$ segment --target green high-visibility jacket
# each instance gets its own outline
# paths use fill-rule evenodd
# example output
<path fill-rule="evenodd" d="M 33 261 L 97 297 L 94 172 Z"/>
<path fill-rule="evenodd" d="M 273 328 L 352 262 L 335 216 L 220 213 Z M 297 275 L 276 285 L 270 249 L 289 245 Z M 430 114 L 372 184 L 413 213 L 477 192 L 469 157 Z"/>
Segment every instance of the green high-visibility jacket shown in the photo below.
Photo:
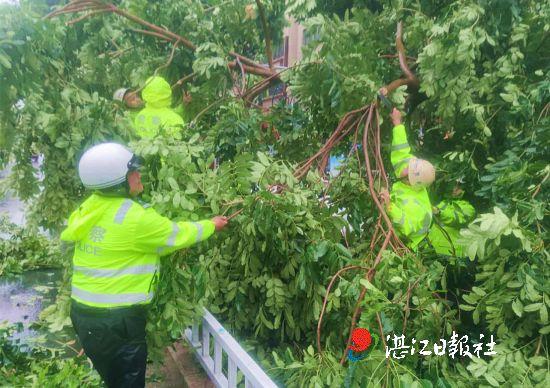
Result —
<path fill-rule="evenodd" d="M 190 120 L 188 108 L 182 103 L 179 104 L 173 108 L 173 111 L 180 116 L 181 116 L 184 121 L 185 122 L 189 122 Z"/>
<path fill-rule="evenodd" d="M 154 280 L 158 276 L 160 257 L 207 239 L 214 233 L 215 227 L 213 221 L 205 220 L 197 222 L 174 222 L 160 215 L 152 208 L 141 204 L 129 198 L 119 197 L 109 197 L 94 193 L 70 216 L 67 228 L 61 233 L 61 240 L 75 242 L 71 297 L 78 302 L 95 307 L 114 307 L 150 303 L 154 294 Z"/>
<path fill-rule="evenodd" d="M 132 109 L 128 108 L 127 111 L 128 116 L 132 123 L 135 123 L 135 120 L 139 113 L 139 110 L 135 109 Z"/>
<path fill-rule="evenodd" d="M 416 250 L 417 246 L 426 236 L 430 228 L 432 220 L 432 206 L 426 188 L 420 187 L 413 187 L 405 183 L 399 181 L 393 184 L 390 195 L 390 201 L 388 214 L 400 236 L 404 238 L 409 248 Z M 405 127 L 401 124 L 394 127 L 393 131 L 391 155 L 391 162 L 398 177 L 407 166 L 410 159 L 414 157 L 411 153 L 410 147 L 408 143 Z"/>
<path fill-rule="evenodd" d="M 454 247 L 454 252 L 457 257 L 463 257 L 463 247 L 457 242 L 460 235 L 460 228 L 470 223 L 475 217 L 476 212 L 474 208 L 469 202 L 462 200 L 455 200 L 451 201 L 442 201 L 437 207 L 439 210 L 438 219 L 442 225 L 433 224 L 429 232 L 428 239 L 438 254 L 447 255 L 452 255 Z"/>
<path fill-rule="evenodd" d="M 426 188 L 415 188 L 402 182 L 397 182 L 392 185 L 388 214 L 394 226 L 399 234 L 405 241 L 408 247 L 415 250 L 420 242 L 425 238 L 430 228 L 432 220 L 432 208 Z"/>
<path fill-rule="evenodd" d="M 414 157 L 411 153 L 411 150 L 407 138 L 406 130 L 404 125 L 401 124 L 394 127 L 392 133 L 391 162 L 397 177 L 400 177 L 404 169 L 408 167 L 408 163 L 410 159 Z"/>
<path fill-rule="evenodd" d="M 170 108 L 172 96 L 171 88 L 167 81 L 160 77 L 155 76 L 148 79 L 145 87 L 142 92 L 142 98 L 145 102 L 145 108 L 140 111 L 135 118 L 134 125 L 137 134 L 142 138 L 151 138 L 157 135 L 162 129 L 166 135 L 178 137 L 184 122 L 181 116 L 177 114 L 174 110 Z"/>

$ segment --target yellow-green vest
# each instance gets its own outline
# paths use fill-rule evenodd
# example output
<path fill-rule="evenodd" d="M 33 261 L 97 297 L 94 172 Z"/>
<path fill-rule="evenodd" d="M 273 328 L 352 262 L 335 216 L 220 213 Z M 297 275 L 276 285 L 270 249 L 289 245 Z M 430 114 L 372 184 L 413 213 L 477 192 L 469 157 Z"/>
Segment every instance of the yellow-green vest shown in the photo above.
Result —
<path fill-rule="evenodd" d="M 78 302 L 91 306 L 106 308 L 150 303 L 154 294 L 154 280 L 159 270 L 160 257 L 207 239 L 214 233 L 215 227 L 212 221 L 206 220 L 195 222 L 174 222 L 156 212 L 153 208 L 145 206 L 129 198 L 104 196 L 94 193 L 69 217 L 68 225 L 61 235 L 61 240 L 75 242 L 71 297 Z"/>

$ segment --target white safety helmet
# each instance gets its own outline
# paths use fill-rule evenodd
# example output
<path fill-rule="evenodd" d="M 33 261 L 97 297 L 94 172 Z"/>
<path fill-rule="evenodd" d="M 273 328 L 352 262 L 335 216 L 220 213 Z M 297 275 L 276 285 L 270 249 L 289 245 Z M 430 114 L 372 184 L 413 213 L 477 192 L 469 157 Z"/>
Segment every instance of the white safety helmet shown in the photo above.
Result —
<path fill-rule="evenodd" d="M 408 168 L 408 179 L 411 186 L 419 186 L 426 187 L 430 185 L 435 179 L 435 169 L 433 165 L 429 162 L 422 159 L 412 158 L 409 163 Z"/>
<path fill-rule="evenodd" d="M 119 143 L 102 143 L 92 147 L 85 152 L 80 159 L 78 169 L 80 178 L 85 187 L 91 189 L 103 189 L 115 186 L 125 182 L 127 173 L 132 169 L 140 167 L 136 156 L 128 149 Z"/>
<path fill-rule="evenodd" d="M 124 101 L 124 97 L 126 93 L 129 89 L 127 88 L 120 88 L 116 90 L 113 95 L 113 100 L 122 102 Z"/>

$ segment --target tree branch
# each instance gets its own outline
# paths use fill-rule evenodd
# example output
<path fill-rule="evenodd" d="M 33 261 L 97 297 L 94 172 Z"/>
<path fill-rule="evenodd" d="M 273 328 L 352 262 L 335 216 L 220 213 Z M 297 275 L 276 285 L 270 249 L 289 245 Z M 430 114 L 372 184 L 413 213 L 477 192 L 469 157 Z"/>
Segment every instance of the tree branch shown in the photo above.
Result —
<path fill-rule="evenodd" d="M 71 22 L 75 23 L 89 16 L 95 15 L 94 11 L 111 12 L 145 27 L 147 29 L 135 30 L 134 31 L 169 41 L 180 41 L 184 46 L 193 51 L 196 51 L 197 46 L 189 40 L 167 29 L 148 22 L 118 7 L 111 3 L 104 3 L 99 0 L 88 0 L 86 1 L 76 0 L 70 2 L 65 6 L 45 16 L 46 20 L 65 14 L 76 13 L 88 11 L 93 11 L 83 17 L 75 19 Z M 271 77 L 278 78 L 276 72 L 271 69 L 267 69 L 260 64 L 249 58 L 243 56 L 231 50 L 228 54 L 238 59 L 244 64 L 251 68 L 245 68 L 248 73 L 259 75 L 263 77 Z M 230 66 L 234 67 L 236 63 L 230 63 Z"/>
<path fill-rule="evenodd" d="M 363 269 L 368 270 L 368 268 L 366 267 L 355 265 L 351 265 L 353 266 L 348 266 L 341 269 L 333 276 L 327 288 L 323 304 L 319 318 L 317 328 L 317 348 L 320 355 L 322 352 L 321 341 L 320 343 L 322 322 L 328 300 L 328 297 L 334 283 L 341 273 L 354 269 Z"/>
<path fill-rule="evenodd" d="M 417 78 L 412 72 L 408 66 L 406 59 L 406 55 L 405 50 L 402 39 L 402 22 L 400 21 L 397 26 L 396 41 L 396 48 L 398 52 L 399 61 L 401 69 L 405 75 L 409 80 L 418 82 Z"/>
<path fill-rule="evenodd" d="M 94 10 L 87 13 L 86 14 L 71 20 L 67 22 L 67 25 L 72 25 L 85 19 L 98 14 L 106 12 L 110 12 L 108 8 L 102 8 L 104 9 L 98 8 Z"/>
<path fill-rule="evenodd" d="M 419 81 L 415 74 L 411 70 L 407 62 L 407 58 L 404 45 L 402 39 L 402 22 L 400 21 L 397 26 L 396 39 L 395 43 L 397 51 L 397 55 L 399 59 L 400 67 L 405 77 L 397 79 L 393 81 L 385 87 L 389 94 L 399 87 L 405 85 L 406 85 L 415 89 L 419 89 Z"/>
<path fill-rule="evenodd" d="M 135 32 L 143 34 L 153 36 L 170 42 L 174 41 L 171 38 L 157 32 L 140 29 L 132 29 L 134 28 L 130 29 Z"/>
<path fill-rule="evenodd" d="M 271 70 L 273 70 L 273 60 L 271 42 L 271 36 L 266 16 L 264 7 L 260 0 L 256 0 L 257 5 L 262 25 L 264 31 L 267 61 Z"/>
<path fill-rule="evenodd" d="M 173 89 L 174 89 L 178 86 L 182 85 L 182 84 L 190 79 L 194 78 L 196 75 L 196 73 L 194 72 L 190 74 L 183 77 L 174 83 L 171 87 Z"/>

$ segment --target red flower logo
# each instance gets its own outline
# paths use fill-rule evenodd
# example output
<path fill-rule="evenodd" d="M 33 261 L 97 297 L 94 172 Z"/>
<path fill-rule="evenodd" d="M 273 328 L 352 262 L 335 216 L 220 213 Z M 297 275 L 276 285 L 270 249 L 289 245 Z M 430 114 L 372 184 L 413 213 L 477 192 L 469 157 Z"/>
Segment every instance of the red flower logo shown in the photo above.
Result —
<path fill-rule="evenodd" d="M 372 340 L 370 332 L 364 328 L 355 328 L 352 334 L 352 345 L 350 345 L 349 349 L 355 352 L 361 352 L 366 350 L 370 347 Z"/>

